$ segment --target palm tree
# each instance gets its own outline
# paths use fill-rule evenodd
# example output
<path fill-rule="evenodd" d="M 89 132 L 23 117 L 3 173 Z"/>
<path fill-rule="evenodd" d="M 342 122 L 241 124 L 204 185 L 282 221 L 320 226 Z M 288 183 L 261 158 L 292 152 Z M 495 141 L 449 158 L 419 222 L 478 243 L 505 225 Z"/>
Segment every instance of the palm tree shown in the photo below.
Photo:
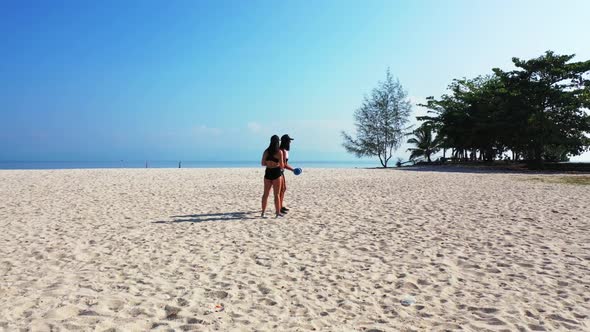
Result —
<path fill-rule="evenodd" d="M 419 127 L 413 132 L 416 138 L 411 138 L 406 142 L 417 146 L 414 148 L 409 148 L 408 151 L 411 151 L 410 160 L 414 160 L 420 157 L 426 157 L 428 162 L 431 162 L 430 156 L 440 150 L 440 142 L 438 137 L 433 139 L 433 131 L 432 126 L 427 124 Z"/>

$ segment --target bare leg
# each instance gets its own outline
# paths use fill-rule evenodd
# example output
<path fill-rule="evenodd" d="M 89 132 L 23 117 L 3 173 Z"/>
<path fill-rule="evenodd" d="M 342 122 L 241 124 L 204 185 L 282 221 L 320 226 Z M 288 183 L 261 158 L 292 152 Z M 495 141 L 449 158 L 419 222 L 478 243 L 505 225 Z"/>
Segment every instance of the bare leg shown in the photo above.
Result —
<path fill-rule="evenodd" d="M 262 198 L 262 212 L 261 216 L 264 216 L 264 214 L 266 210 L 267 205 L 268 197 L 270 193 L 270 190 L 273 184 L 271 180 L 265 179 L 264 180 L 264 190 Z"/>
<path fill-rule="evenodd" d="M 275 203 L 276 215 L 278 216 L 281 212 L 281 204 L 280 197 L 281 187 L 282 182 L 281 177 L 277 179 L 272 181 L 273 191 Z"/>
<path fill-rule="evenodd" d="M 284 198 L 286 190 L 286 186 L 285 175 L 281 176 L 281 190 L 280 195 L 281 207 L 285 206 L 284 205 Z"/>

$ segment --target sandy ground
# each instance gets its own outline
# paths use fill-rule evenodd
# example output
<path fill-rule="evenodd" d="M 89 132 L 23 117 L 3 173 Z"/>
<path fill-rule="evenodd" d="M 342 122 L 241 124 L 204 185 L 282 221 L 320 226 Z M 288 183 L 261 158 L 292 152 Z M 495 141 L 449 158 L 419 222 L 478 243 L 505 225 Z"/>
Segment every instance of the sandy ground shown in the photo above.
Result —
<path fill-rule="evenodd" d="M 263 169 L 136 169 L 114 170 L 0 171 L 0 330 L 63 331 L 311 331 L 517 331 L 590 330 L 590 187 L 528 180 L 532 175 L 423 172 L 391 170 L 342 170 L 308 169 L 300 176 L 288 175 L 287 205 L 292 211 L 283 219 L 259 218 Z M 272 200 L 267 211 L 272 215 Z"/>

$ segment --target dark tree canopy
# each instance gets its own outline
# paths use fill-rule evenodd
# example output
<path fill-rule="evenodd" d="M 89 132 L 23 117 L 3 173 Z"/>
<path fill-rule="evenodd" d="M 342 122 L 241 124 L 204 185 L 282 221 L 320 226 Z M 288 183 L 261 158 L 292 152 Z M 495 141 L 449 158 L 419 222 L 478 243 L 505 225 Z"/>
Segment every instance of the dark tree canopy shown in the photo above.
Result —
<path fill-rule="evenodd" d="M 392 156 L 393 150 L 398 148 L 402 142 L 411 111 L 411 105 L 406 93 L 398 80 L 394 80 L 388 69 L 385 81 L 379 83 L 377 87 L 372 92 L 370 97 L 365 97 L 362 106 L 354 112 L 356 132 L 356 138 L 342 131 L 344 141 L 343 145 L 347 151 L 358 157 L 378 157 L 383 167 L 387 167 L 388 163 Z"/>
<path fill-rule="evenodd" d="M 557 55 L 548 50 L 543 56 L 525 61 L 513 57 L 513 62 L 517 69 L 508 72 L 495 68 L 494 75 L 472 79 L 454 80 L 449 88 L 450 92 L 437 100 L 430 96 L 425 105 L 433 115 L 417 118 L 429 124 L 436 130 L 441 141 L 441 147 L 452 149 L 454 157 L 458 158 L 492 160 L 510 150 L 514 159 L 539 160 L 567 160 L 568 156 L 577 155 L 588 149 L 590 142 L 587 136 L 590 132 L 590 117 L 587 111 L 590 105 L 590 61 L 580 62 L 570 62 L 575 55 Z"/>

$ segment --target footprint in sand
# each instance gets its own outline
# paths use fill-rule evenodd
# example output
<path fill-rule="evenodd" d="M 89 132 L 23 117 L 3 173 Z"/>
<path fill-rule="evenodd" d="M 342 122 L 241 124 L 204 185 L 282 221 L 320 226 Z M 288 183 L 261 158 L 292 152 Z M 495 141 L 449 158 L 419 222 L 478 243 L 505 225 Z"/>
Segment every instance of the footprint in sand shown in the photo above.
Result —
<path fill-rule="evenodd" d="M 71 318 L 76 316 L 80 313 L 80 309 L 74 306 L 68 305 L 51 310 L 45 316 L 45 318 L 55 319 L 58 320 L 63 320 Z"/>
<path fill-rule="evenodd" d="M 218 299 L 224 299 L 228 297 L 229 295 L 230 294 L 224 291 L 214 291 L 210 293 L 210 297 L 211 296 Z"/>
<path fill-rule="evenodd" d="M 264 299 L 260 300 L 261 303 L 269 306 L 274 306 L 278 303 L 274 301 L 267 298 L 262 298 Z"/>

